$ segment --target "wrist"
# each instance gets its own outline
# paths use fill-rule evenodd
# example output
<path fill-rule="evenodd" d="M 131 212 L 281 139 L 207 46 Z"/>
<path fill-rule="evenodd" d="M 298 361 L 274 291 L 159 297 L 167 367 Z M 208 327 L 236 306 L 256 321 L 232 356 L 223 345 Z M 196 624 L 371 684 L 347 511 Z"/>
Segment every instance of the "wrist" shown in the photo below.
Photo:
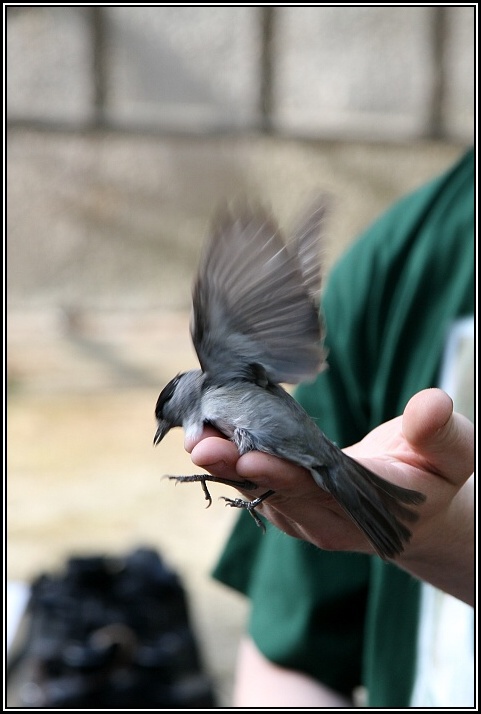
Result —
<path fill-rule="evenodd" d="M 450 502 L 446 510 L 432 518 L 426 520 L 415 529 L 412 540 L 402 555 L 395 561 L 397 565 L 418 578 L 428 582 L 442 590 L 471 605 L 474 605 L 474 546 L 475 542 L 474 523 L 474 476 L 471 476 Z"/>

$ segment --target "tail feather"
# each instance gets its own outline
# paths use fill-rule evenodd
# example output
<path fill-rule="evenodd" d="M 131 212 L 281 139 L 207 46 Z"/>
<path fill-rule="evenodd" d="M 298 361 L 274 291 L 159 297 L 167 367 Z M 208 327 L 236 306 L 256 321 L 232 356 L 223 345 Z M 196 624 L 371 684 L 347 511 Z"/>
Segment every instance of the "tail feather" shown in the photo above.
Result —
<path fill-rule="evenodd" d="M 381 478 L 348 456 L 343 454 L 342 464 L 335 468 L 338 473 L 333 473 L 333 468 L 320 467 L 316 469 L 321 477 L 322 483 L 366 535 L 382 559 L 388 559 L 400 554 L 412 536 L 411 532 L 402 521 L 412 523 L 418 519 L 418 514 L 407 506 L 416 506 L 426 500 L 422 493 L 393 484 Z"/>

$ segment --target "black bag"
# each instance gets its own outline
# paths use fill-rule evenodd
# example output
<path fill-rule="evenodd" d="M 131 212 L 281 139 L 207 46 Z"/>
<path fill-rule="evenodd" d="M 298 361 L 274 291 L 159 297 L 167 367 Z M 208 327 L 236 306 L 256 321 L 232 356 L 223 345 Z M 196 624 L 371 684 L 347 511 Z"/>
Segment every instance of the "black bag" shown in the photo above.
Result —
<path fill-rule="evenodd" d="M 20 680 L 17 693 L 18 706 L 52 708 L 134 709 L 151 708 L 216 708 L 210 681 L 203 671 L 194 634 L 190 623 L 185 591 L 177 574 L 167 567 L 155 550 L 141 548 L 122 558 L 102 556 L 69 558 L 65 574 L 58 576 L 43 574 L 33 582 L 28 611 L 28 632 L 18 662 L 23 664 L 24 678 Z"/>

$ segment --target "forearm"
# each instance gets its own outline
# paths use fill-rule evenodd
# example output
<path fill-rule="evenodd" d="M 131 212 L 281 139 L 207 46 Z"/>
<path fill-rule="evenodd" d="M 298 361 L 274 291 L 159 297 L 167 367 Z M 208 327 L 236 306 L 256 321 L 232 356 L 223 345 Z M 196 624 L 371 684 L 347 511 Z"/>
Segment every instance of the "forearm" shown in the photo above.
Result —
<path fill-rule="evenodd" d="M 264 657 L 250 638 L 246 637 L 241 641 L 238 657 L 235 686 L 233 697 L 233 706 L 242 709 L 248 708 L 277 707 L 331 708 L 352 707 L 352 702 L 307 675 L 281 667 L 271 662 Z"/>

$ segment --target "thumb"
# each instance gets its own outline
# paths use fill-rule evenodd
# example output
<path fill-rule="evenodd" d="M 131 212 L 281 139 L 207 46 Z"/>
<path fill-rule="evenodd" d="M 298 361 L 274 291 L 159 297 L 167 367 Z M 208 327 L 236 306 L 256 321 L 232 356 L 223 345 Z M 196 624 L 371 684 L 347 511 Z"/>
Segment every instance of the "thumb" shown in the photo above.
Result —
<path fill-rule="evenodd" d="M 404 436 L 420 457 L 426 461 L 443 477 L 455 484 L 460 485 L 470 476 L 474 469 L 474 426 L 467 418 L 453 411 L 453 403 L 450 397 L 440 389 L 428 389 L 420 392 L 411 398 L 404 411 L 402 426 Z"/>

